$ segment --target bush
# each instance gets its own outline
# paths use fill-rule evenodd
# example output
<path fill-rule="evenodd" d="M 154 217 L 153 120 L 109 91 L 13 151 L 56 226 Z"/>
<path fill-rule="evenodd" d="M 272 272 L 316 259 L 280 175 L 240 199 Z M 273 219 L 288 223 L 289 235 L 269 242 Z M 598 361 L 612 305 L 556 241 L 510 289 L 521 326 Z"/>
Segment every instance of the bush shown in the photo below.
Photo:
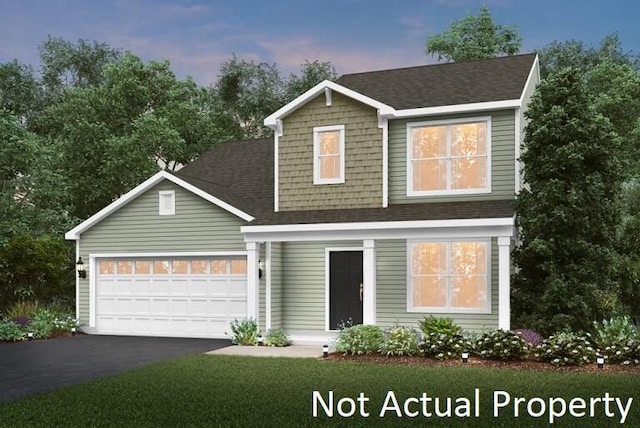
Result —
<path fill-rule="evenodd" d="M 384 341 L 384 335 L 382 330 L 379 326 L 371 325 L 356 325 L 341 329 L 335 342 L 335 349 L 340 353 L 356 355 L 368 354 L 379 351 Z"/>
<path fill-rule="evenodd" d="M 38 310 L 39 306 L 38 301 L 30 301 L 27 300 L 23 301 L 17 301 L 6 311 L 5 316 L 8 319 L 25 317 L 28 318 L 33 318 Z"/>
<path fill-rule="evenodd" d="M 230 325 L 231 331 L 232 331 L 231 338 L 233 343 L 238 345 L 255 346 L 258 344 L 258 332 L 259 334 L 257 323 L 253 318 L 249 318 L 247 319 L 239 320 L 235 319 Z"/>
<path fill-rule="evenodd" d="M 619 316 L 608 320 L 604 320 L 601 322 L 593 321 L 593 329 L 592 342 L 601 350 L 605 349 L 606 347 L 618 345 L 637 338 L 638 334 L 637 329 L 629 316 Z"/>
<path fill-rule="evenodd" d="M 434 333 L 439 335 L 442 334 L 449 336 L 462 334 L 462 328 L 456 324 L 454 322 L 451 318 L 437 318 L 433 316 L 428 316 L 419 322 L 420 330 L 423 332 L 424 336 L 428 336 Z"/>
<path fill-rule="evenodd" d="M 419 350 L 419 342 L 417 333 L 413 328 L 402 326 L 394 326 L 385 330 L 384 335 L 384 340 L 380 348 L 381 353 L 387 356 L 407 356 L 416 355 Z"/>
<path fill-rule="evenodd" d="M 460 358 L 463 351 L 472 349 L 472 341 L 465 337 L 460 333 L 431 333 L 425 336 L 420 346 L 421 353 L 425 356 L 442 360 L 454 358 Z"/>
<path fill-rule="evenodd" d="M 22 330 L 20 326 L 12 321 L 0 321 L 0 341 L 12 341 L 12 342 L 25 340 L 27 334 Z"/>
<path fill-rule="evenodd" d="M 514 332 L 521 335 L 527 344 L 532 346 L 536 346 L 543 342 L 543 336 L 539 333 L 533 330 L 529 329 L 515 329 Z"/>
<path fill-rule="evenodd" d="M 41 302 L 47 302 L 57 298 L 63 298 L 68 301 L 73 301 L 75 294 L 75 270 L 73 263 L 75 254 L 72 245 L 59 238 L 23 236 L 15 236 L 6 242 L 5 247 L 0 248 L 0 306 L 5 308 L 20 300 L 32 298 Z"/>
<path fill-rule="evenodd" d="M 474 343 L 474 352 L 482 358 L 486 359 L 507 360 L 521 360 L 526 358 L 529 352 L 529 346 L 521 335 L 511 331 L 500 330 L 496 330 L 481 335 Z"/>
<path fill-rule="evenodd" d="M 284 347 L 289 345 L 290 338 L 286 333 L 284 329 L 280 328 L 270 329 L 266 332 L 265 339 L 265 343 L 264 341 L 265 346 L 280 347 Z"/>
<path fill-rule="evenodd" d="M 536 346 L 533 355 L 537 360 L 549 362 L 554 365 L 558 366 L 573 365 L 581 365 L 595 361 L 596 352 L 590 341 L 589 337 L 584 335 L 579 335 L 569 331 L 557 333 L 544 340 L 540 345 Z"/>

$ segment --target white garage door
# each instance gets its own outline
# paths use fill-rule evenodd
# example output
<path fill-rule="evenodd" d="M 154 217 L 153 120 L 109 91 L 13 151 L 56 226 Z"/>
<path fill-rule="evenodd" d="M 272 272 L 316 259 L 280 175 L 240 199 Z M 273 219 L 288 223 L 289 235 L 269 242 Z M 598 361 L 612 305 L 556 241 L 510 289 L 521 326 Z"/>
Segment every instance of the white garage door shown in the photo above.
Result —
<path fill-rule="evenodd" d="M 104 258 L 96 260 L 97 271 L 96 284 L 96 332 L 102 334 L 146 335 L 180 337 L 225 337 L 225 332 L 229 332 L 229 321 L 246 317 L 247 293 L 246 259 L 237 257 L 166 258 Z"/>

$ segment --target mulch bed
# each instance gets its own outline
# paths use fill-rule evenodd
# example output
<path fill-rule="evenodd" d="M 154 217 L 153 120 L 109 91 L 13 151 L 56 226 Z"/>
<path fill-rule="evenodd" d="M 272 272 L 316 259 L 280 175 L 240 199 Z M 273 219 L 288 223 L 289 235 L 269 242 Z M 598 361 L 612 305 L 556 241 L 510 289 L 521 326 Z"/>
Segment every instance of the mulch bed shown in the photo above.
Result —
<path fill-rule="evenodd" d="M 507 361 L 485 360 L 477 358 L 470 358 L 468 363 L 464 364 L 459 359 L 441 360 L 417 356 L 409 357 L 388 357 L 380 354 L 358 355 L 344 355 L 341 353 L 335 352 L 330 354 L 326 359 L 333 361 L 344 361 L 359 362 L 379 364 L 391 364 L 413 366 L 456 367 L 483 367 L 516 370 L 526 370 L 564 372 L 593 373 L 614 373 L 640 375 L 640 365 L 634 365 L 624 366 L 617 364 L 605 364 L 604 368 L 599 369 L 595 363 L 578 366 L 555 366 L 549 363 L 526 360 L 524 361 Z"/>

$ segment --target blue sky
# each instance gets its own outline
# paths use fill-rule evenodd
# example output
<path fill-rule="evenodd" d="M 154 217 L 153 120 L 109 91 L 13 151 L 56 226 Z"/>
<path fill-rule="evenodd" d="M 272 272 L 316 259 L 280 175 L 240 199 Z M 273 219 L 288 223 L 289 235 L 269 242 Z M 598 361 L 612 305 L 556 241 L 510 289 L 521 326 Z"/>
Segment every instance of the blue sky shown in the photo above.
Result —
<path fill-rule="evenodd" d="M 206 1 L 150 0 L 0 0 L 0 63 L 15 59 L 38 67 L 37 46 L 51 34 L 74 42 L 80 39 L 96 40 L 133 53 L 145 59 L 169 59 L 178 77 L 190 75 L 200 84 L 207 85 L 216 82 L 220 65 L 234 53 L 241 58 L 278 64 L 283 73 L 297 71 L 304 59 L 332 61 L 339 74 L 433 63 L 435 59 L 423 53 L 427 34 L 439 33 L 468 12 L 476 14 L 483 1 L 473 0 L 249 0 Z M 529 52 L 555 40 L 577 39 L 596 46 L 605 34 L 617 32 L 626 51 L 640 52 L 640 2 L 629 0 L 596 1 L 590 0 L 486 0 L 496 22 L 517 27 L 524 40 L 522 51 Z"/>

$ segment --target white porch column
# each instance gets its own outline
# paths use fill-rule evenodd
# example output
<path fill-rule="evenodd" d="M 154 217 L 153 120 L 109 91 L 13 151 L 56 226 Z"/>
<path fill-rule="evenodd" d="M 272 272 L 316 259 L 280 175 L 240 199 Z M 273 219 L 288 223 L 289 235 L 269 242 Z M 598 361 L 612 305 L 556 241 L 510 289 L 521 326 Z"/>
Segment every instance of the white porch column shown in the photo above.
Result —
<path fill-rule="evenodd" d="M 498 328 L 505 330 L 510 330 L 510 249 L 511 237 L 502 236 L 498 238 L 498 302 L 499 306 L 498 313 Z"/>
<path fill-rule="evenodd" d="M 272 301 L 271 266 L 271 254 L 272 244 L 270 241 L 266 243 L 266 257 L 265 270 L 267 271 L 262 273 L 266 275 L 265 288 L 265 330 L 271 329 L 272 307 Z"/>
<path fill-rule="evenodd" d="M 375 240 L 363 240 L 363 324 L 369 324 L 374 325 L 376 322 L 376 268 L 375 245 Z"/>
<path fill-rule="evenodd" d="M 247 258 L 247 317 L 258 320 L 259 311 L 258 307 L 259 301 L 259 257 L 260 243 L 254 242 L 246 242 Z"/>

